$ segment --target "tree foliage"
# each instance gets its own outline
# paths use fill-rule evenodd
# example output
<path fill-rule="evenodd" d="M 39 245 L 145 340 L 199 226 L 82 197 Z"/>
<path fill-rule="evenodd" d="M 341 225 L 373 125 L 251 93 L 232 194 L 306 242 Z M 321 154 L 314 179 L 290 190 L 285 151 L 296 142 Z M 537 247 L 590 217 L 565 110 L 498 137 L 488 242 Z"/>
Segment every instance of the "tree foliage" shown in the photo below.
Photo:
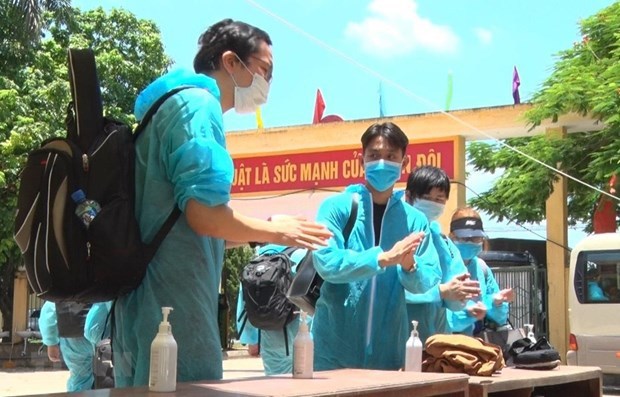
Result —
<path fill-rule="evenodd" d="M 543 135 L 505 140 L 506 144 L 519 150 L 578 179 L 605 190 L 611 175 L 620 173 L 620 2 L 616 2 L 598 13 L 580 22 L 582 40 L 560 53 L 551 75 L 532 99 L 532 108 L 525 115 L 530 126 L 534 127 L 549 119 L 555 122 L 560 115 L 573 112 L 599 120 L 605 127 L 596 132 L 570 134 L 566 139 L 557 139 Z M 545 201 L 552 191 L 552 184 L 560 176 L 547 168 L 500 144 L 472 143 L 467 150 L 475 169 L 489 172 L 504 171 L 492 188 L 473 200 L 471 204 L 501 221 L 506 219 L 518 222 L 539 222 L 545 219 Z M 591 230 L 592 211 L 599 195 L 596 191 L 569 179 L 568 186 L 568 211 L 570 224 L 583 223 L 587 224 L 586 230 Z"/>

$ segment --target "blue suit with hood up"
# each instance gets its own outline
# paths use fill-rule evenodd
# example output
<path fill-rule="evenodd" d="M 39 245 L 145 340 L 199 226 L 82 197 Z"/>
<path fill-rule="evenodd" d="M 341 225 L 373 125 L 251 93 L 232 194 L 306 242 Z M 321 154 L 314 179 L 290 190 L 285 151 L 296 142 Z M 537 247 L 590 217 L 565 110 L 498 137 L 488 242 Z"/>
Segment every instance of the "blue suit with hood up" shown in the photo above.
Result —
<path fill-rule="evenodd" d="M 149 373 L 150 347 L 162 318 L 162 306 L 174 307 L 168 319 L 178 346 L 177 378 L 179 382 L 222 378 L 222 355 L 218 325 L 218 289 L 224 258 L 225 240 L 199 235 L 189 227 L 186 217 L 182 215 L 167 236 L 149 265 L 145 277 L 138 288 L 117 300 L 115 307 L 115 328 L 113 332 L 114 375 L 117 387 L 139 386 L 148 384 Z M 193 86 L 174 95 L 164 102 L 136 143 L 136 214 L 144 241 L 149 243 L 176 205 L 183 213 L 190 198 L 210 207 L 226 204 L 229 200 L 234 170 L 232 159 L 226 149 L 219 89 L 214 78 L 180 69 L 166 74 L 149 85 L 138 97 L 135 107 L 136 118 L 140 120 L 152 104 L 165 93 L 179 86 Z"/>
<path fill-rule="evenodd" d="M 442 279 L 436 250 L 434 249 L 427 218 L 419 211 L 402 201 L 403 191 L 393 193 L 387 204 L 381 226 L 380 242 L 375 243 L 373 216 L 373 206 L 371 194 L 363 184 L 348 186 L 344 192 L 328 198 L 320 205 L 316 221 L 324 224 L 334 234 L 326 247 L 319 249 L 313 253 L 316 269 L 325 281 L 321 289 L 321 295 L 317 303 L 312 329 L 315 342 L 315 370 L 324 370 L 343 368 L 361 368 L 391 370 L 400 369 L 404 364 L 405 343 L 408 337 L 407 314 L 404 293 L 405 289 L 414 293 L 423 293 Z M 424 231 L 427 235 L 414 255 L 417 271 L 405 272 L 400 265 L 383 268 L 378 265 L 378 254 L 392 248 L 394 244 L 412 233 Z M 345 248 L 342 232 L 350 214 L 353 194 L 358 194 L 359 204 L 357 218 Z"/>

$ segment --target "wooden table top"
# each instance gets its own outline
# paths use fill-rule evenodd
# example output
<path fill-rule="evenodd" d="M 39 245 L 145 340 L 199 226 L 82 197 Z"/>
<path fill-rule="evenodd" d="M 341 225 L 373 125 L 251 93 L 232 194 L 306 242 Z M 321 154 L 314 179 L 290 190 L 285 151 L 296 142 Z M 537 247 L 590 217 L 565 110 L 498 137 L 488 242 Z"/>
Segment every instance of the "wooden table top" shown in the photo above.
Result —
<path fill-rule="evenodd" d="M 291 375 L 259 376 L 228 380 L 178 383 L 176 392 L 168 393 L 149 392 L 147 387 L 91 390 L 79 393 L 64 393 L 41 395 L 37 396 L 98 397 L 109 397 L 178 396 L 187 397 L 204 396 L 208 397 L 257 396 L 299 397 L 306 396 L 358 396 L 362 395 L 420 397 L 463 392 L 466 396 L 469 376 L 461 374 L 422 373 L 352 369 L 341 369 L 339 370 L 315 372 L 313 379 L 293 379 Z"/>

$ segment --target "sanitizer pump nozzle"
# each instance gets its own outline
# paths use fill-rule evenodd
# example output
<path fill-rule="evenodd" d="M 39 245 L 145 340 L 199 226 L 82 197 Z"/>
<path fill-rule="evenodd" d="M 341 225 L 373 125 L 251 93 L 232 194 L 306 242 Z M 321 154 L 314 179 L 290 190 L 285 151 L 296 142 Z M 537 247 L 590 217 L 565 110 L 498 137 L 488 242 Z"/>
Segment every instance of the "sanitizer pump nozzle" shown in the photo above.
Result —
<path fill-rule="evenodd" d="M 536 343 L 536 338 L 534 332 L 533 333 L 534 325 L 532 324 L 524 324 L 527 330 L 527 337 L 532 343 Z"/>
<path fill-rule="evenodd" d="M 422 358 L 423 346 L 417 331 L 418 321 L 412 320 L 413 329 L 411 335 L 406 344 L 406 352 L 405 371 L 422 372 Z"/>
<path fill-rule="evenodd" d="M 151 345 L 150 367 L 149 378 L 149 390 L 159 392 L 171 392 L 176 390 L 177 360 L 177 344 L 171 332 L 171 326 L 168 320 L 168 316 L 173 309 L 170 307 L 162 307 L 162 315 L 163 319 L 159 326 L 159 330 Z"/>
<path fill-rule="evenodd" d="M 309 379 L 313 377 L 313 368 L 314 346 L 312 335 L 309 331 L 307 320 L 307 313 L 303 311 L 300 311 L 300 322 L 298 331 L 293 343 L 293 378 L 300 378 Z"/>

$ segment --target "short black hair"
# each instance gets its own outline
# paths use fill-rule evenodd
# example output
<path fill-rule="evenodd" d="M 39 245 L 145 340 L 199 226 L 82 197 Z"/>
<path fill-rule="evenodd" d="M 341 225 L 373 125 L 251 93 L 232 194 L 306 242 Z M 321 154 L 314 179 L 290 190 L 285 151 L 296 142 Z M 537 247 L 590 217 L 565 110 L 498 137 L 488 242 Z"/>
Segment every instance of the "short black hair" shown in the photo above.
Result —
<path fill-rule="evenodd" d="M 272 45 L 269 35 L 264 31 L 249 24 L 239 21 L 235 21 L 231 19 L 225 19 L 208 28 L 206 31 L 202 33 L 198 41 L 199 49 L 197 54 L 194 59 L 194 68 L 197 73 L 205 73 L 217 70 L 220 66 L 221 55 L 227 51 L 233 51 L 243 62 L 247 63 L 251 55 L 259 51 L 261 42 Z"/>
<path fill-rule="evenodd" d="M 383 123 L 376 123 L 370 126 L 364 133 L 361 138 L 362 148 L 364 152 L 372 140 L 379 136 L 384 137 L 391 145 L 400 148 L 404 157 L 409 141 L 406 135 L 396 124 L 389 122 Z"/>
<path fill-rule="evenodd" d="M 409 174 L 407 182 L 406 189 L 413 200 L 418 199 L 427 194 L 434 188 L 437 188 L 446 194 L 446 198 L 449 198 L 450 190 L 450 179 L 444 170 L 437 167 L 426 165 L 417 168 Z"/>

